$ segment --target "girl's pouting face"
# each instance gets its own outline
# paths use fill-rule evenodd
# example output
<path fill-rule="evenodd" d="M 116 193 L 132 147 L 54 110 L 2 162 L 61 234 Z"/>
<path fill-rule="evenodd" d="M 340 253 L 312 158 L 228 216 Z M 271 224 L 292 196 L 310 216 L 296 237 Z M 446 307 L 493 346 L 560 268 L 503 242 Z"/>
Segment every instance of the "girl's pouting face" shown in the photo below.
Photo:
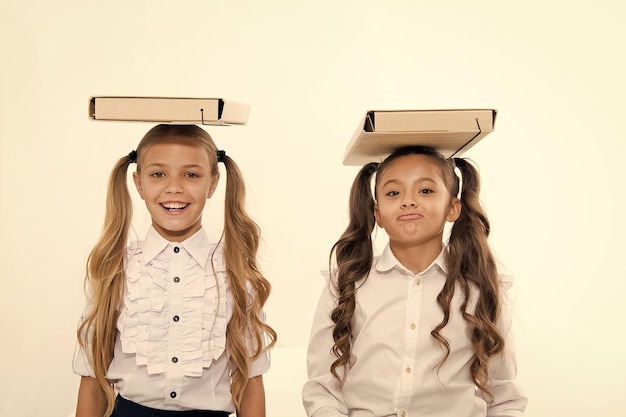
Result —
<path fill-rule="evenodd" d="M 136 187 L 152 218 L 152 224 L 159 234 L 170 242 L 180 242 L 191 236 L 200 229 L 203 211 L 206 201 L 214 192 L 220 176 L 211 174 L 211 161 L 206 148 L 195 140 L 183 137 L 168 137 L 149 147 L 139 156 L 138 171 L 133 176 Z"/>
<path fill-rule="evenodd" d="M 377 203 L 375 207 L 375 214 L 378 225 L 386 230 L 392 244 L 408 246 L 436 245 L 440 246 L 446 221 L 455 221 L 460 213 L 460 203 L 458 199 L 452 197 L 445 185 L 439 165 L 430 157 L 418 154 L 412 154 L 397 158 L 386 167 L 377 182 Z"/>

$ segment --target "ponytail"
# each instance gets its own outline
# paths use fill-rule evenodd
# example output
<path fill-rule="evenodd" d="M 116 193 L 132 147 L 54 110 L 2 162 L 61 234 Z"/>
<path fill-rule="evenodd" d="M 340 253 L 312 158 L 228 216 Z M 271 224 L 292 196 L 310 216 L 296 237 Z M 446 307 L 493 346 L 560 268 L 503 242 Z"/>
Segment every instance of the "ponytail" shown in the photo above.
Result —
<path fill-rule="evenodd" d="M 248 379 L 250 364 L 248 340 L 251 340 L 254 351 L 252 359 L 256 358 L 275 344 L 277 337 L 276 332 L 264 322 L 261 316 L 263 306 L 268 299 L 271 288 L 269 281 L 261 274 L 257 264 L 256 258 L 260 240 L 260 228 L 249 216 L 245 209 L 245 184 L 241 173 L 235 162 L 222 151 L 218 159 L 224 163 L 227 174 L 225 196 L 224 240 L 226 269 L 233 298 L 233 313 L 226 330 L 228 351 L 235 368 L 231 377 L 231 390 L 235 406 L 239 409 Z M 268 346 L 264 345 L 264 334 L 270 338 Z M 251 287 L 253 298 L 251 298 L 248 291 Z"/>
<path fill-rule="evenodd" d="M 375 225 L 374 206 L 375 202 L 371 190 L 371 180 L 378 167 L 379 163 L 371 163 L 364 166 L 358 174 L 351 188 L 349 206 L 349 224 L 340 238 L 331 249 L 331 264 L 333 252 L 336 258 L 337 267 L 336 274 L 337 278 L 336 289 L 338 296 L 337 306 L 331 311 L 331 318 L 335 324 L 333 332 L 334 344 L 331 351 L 338 358 L 331 364 L 331 372 L 340 382 L 344 381 L 346 365 L 350 362 L 351 342 L 351 322 L 355 309 L 356 282 L 367 277 L 373 261 L 372 233 Z M 337 368 L 344 367 L 343 376 L 339 376 Z"/>
<path fill-rule="evenodd" d="M 461 171 L 462 181 L 461 199 L 462 207 L 460 215 L 452 227 L 448 246 L 450 254 L 447 258 L 448 278 L 437 300 L 444 313 L 444 320 L 430 333 L 443 346 L 445 353 L 440 367 L 450 354 L 449 342 L 439 333 L 450 319 L 450 305 L 454 292 L 455 286 L 459 285 L 464 295 L 464 299 L 460 309 L 463 316 L 472 328 L 471 341 L 476 352 L 470 368 L 472 377 L 477 387 L 493 400 L 489 384 L 488 363 L 492 356 L 502 351 L 504 347 L 504 339 L 496 325 L 500 310 L 500 285 L 496 263 L 488 243 L 490 225 L 486 214 L 479 201 L 480 182 L 478 173 L 474 166 L 463 158 L 454 158 L 453 163 Z M 474 313 L 470 314 L 466 312 L 471 287 L 478 289 L 478 299 Z"/>
<path fill-rule="evenodd" d="M 106 395 L 107 403 L 106 415 L 111 415 L 115 401 L 115 393 L 111 384 L 105 377 L 113 357 L 116 335 L 116 324 L 123 296 L 125 276 L 124 264 L 128 235 L 132 219 L 132 203 L 127 184 L 127 170 L 130 163 L 134 162 L 130 156 L 119 159 L 110 175 L 107 194 L 105 219 L 101 236 L 89 255 L 86 270 L 86 282 L 91 288 L 90 308 L 79 327 L 77 333 L 80 346 L 87 352 L 98 384 Z"/>

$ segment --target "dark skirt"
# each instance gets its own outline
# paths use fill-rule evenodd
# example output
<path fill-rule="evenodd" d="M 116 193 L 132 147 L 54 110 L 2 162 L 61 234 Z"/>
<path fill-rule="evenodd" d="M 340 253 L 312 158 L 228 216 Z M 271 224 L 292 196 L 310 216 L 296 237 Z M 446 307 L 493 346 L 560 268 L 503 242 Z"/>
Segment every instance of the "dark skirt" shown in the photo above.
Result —
<path fill-rule="evenodd" d="M 223 411 L 197 410 L 176 411 L 164 410 L 160 410 L 144 406 L 133 402 L 118 395 L 116 399 L 115 407 L 111 417 L 228 417 L 231 413 Z"/>

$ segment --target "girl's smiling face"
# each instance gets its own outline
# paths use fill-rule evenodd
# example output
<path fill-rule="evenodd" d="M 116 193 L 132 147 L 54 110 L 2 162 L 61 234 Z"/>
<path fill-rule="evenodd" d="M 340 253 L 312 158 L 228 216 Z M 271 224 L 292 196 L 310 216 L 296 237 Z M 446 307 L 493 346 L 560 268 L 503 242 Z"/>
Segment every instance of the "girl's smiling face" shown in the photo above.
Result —
<path fill-rule="evenodd" d="M 384 228 L 389 236 L 392 246 L 401 246 L 441 245 L 445 221 L 455 221 L 460 213 L 460 203 L 458 199 L 452 197 L 445 185 L 439 165 L 429 156 L 417 154 L 410 154 L 398 158 L 389 164 L 378 178 L 376 188 L 377 202 L 375 206 L 375 215 L 378 225 Z"/>
<path fill-rule="evenodd" d="M 133 178 L 138 191 L 152 217 L 152 225 L 162 237 L 172 242 L 182 242 L 200 229 L 203 211 L 206 201 L 214 192 L 220 176 L 211 174 L 211 160 L 205 147 L 196 140 L 183 137 L 169 136 L 149 147 L 139 155 L 138 169 Z"/>

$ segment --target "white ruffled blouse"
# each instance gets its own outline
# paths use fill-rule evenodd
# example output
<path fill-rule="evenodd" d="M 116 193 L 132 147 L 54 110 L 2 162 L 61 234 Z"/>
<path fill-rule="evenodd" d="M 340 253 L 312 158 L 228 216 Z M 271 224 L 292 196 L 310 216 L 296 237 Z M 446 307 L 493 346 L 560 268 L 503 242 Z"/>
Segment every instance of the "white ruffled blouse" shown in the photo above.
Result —
<path fill-rule="evenodd" d="M 211 243 L 203 229 L 181 243 L 170 243 L 163 238 L 151 227 L 144 242 L 135 242 L 128 248 L 126 272 L 127 277 L 124 304 L 117 323 L 118 334 L 114 357 L 107 375 L 113 381 L 122 396 L 149 407 L 168 410 L 202 409 L 234 411 L 230 389 L 230 367 L 226 351 L 226 327 L 232 314 L 232 298 L 228 286 L 224 264 L 223 245 Z M 93 376 L 91 368 L 85 358 L 84 352 L 78 350 L 74 362 L 75 373 Z M 262 355 L 252 364 L 250 377 L 262 374 L 269 369 L 269 355 Z"/>
<path fill-rule="evenodd" d="M 222 246 L 195 247 L 186 243 L 185 247 L 156 239 L 145 241 L 144 247 L 128 248 L 127 292 L 123 310 L 118 319 L 122 352 L 135 354 L 137 366 L 146 365 L 148 374 L 165 373 L 169 360 L 167 353 L 173 349 L 178 351 L 177 361 L 183 375 L 193 377 L 202 375 L 204 367 L 209 368 L 213 359 L 218 359 L 225 349 L 227 317 L 231 312 L 225 298 L 220 298 L 219 294 L 226 294 L 226 276 L 223 261 Z M 212 252 L 215 269 L 215 275 L 206 259 Z"/>

